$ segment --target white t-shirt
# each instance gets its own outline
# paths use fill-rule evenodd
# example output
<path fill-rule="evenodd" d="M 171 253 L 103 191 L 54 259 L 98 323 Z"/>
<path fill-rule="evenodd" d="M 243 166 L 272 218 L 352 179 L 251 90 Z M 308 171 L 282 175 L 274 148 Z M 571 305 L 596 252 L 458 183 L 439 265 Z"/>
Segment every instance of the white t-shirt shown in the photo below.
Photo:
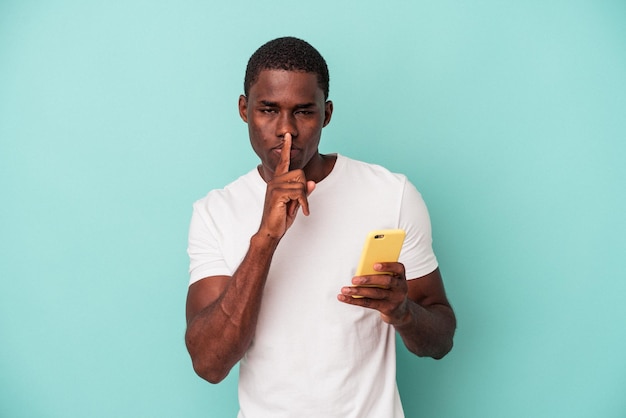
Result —
<path fill-rule="evenodd" d="M 239 386 L 240 418 L 322 417 L 329 418 L 401 418 L 403 414 L 396 383 L 395 329 L 382 321 L 377 311 L 341 303 L 336 298 L 342 286 L 349 285 L 354 274 L 366 234 L 373 229 L 403 229 L 408 232 L 399 261 L 405 264 L 407 278 L 418 278 L 436 270 L 437 262 L 432 250 L 431 227 L 426 207 L 419 193 L 405 176 L 392 173 L 382 167 L 357 161 L 338 155 L 334 168 L 309 197 L 310 217 L 300 213 L 281 241 L 274 255 L 265 288 L 254 339 L 240 366 Z M 256 169 L 220 190 L 214 190 L 195 204 L 189 233 L 190 283 L 212 276 L 233 274 L 248 250 L 250 237 L 258 230 L 262 214 L 266 185 Z"/>

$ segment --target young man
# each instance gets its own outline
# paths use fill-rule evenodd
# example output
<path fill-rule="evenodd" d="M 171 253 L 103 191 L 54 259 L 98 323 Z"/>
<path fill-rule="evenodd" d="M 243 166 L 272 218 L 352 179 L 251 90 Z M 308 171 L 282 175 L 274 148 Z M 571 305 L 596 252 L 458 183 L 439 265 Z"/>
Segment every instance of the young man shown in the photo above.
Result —
<path fill-rule="evenodd" d="M 336 154 L 322 155 L 318 150 L 322 130 L 331 120 L 333 105 L 328 99 L 328 71 L 324 59 L 309 43 L 291 37 L 272 40 L 257 50 L 249 60 L 239 107 L 240 116 L 248 125 L 251 146 L 260 159 L 260 166 L 220 190 L 214 190 L 195 204 L 189 234 L 189 246 L 191 283 L 188 291 L 186 344 L 197 374 L 212 383 L 220 382 L 241 359 L 239 382 L 240 417 L 355 417 L 393 418 L 404 417 L 396 385 L 395 332 L 399 333 L 408 349 L 419 356 L 442 357 L 451 349 L 456 319 L 447 300 L 435 256 L 432 251 L 430 221 L 421 196 L 405 176 Z M 374 268 L 393 274 L 353 277 L 365 236 L 373 229 L 404 229 L 407 234 L 399 263 L 380 263 Z M 362 286 L 376 284 L 386 288 Z"/>

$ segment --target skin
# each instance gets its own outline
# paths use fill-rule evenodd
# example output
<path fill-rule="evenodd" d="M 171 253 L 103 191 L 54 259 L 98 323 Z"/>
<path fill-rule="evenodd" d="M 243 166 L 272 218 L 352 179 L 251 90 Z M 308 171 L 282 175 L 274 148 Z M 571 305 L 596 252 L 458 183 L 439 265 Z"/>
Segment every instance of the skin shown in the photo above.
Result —
<path fill-rule="evenodd" d="M 216 383 L 224 379 L 235 364 L 242 358 L 252 341 L 262 300 L 264 287 L 274 252 L 301 209 L 303 215 L 308 216 L 310 212 L 307 198 L 315 190 L 315 184 L 323 179 L 331 172 L 335 162 L 335 156 L 320 154 L 318 150 L 322 130 L 330 121 L 333 109 L 332 101 L 325 101 L 323 91 L 318 87 L 316 74 L 302 72 L 264 69 L 250 89 L 248 97 L 239 97 L 239 112 L 243 121 L 247 123 L 252 147 L 260 159 L 259 172 L 267 184 L 263 213 L 258 231 L 250 239 L 250 245 L 243 260 L 232 276 L 216 276 L 198 281 L 189 287 L 186 310 L 187 328 L 185 339 L 196 373 L 209 382 Z M 357 287 L 347 286 L 339 289 L 338 302 L 352 304 L 379 311 L 383 320 L 396 328 L 409 350 L 420 356 L 442 357 L 452 348 L 452 339 L 456 325 L 454 314 L 446 298 L 439 269 L 416 280 L 406 281 L 403 264 L 397 263 L 380 263 L 375 269 L 393 274 L 353 277 L 351 283 Z M 385 289 L 359 286 L 372 284 L 384 286 Z M 363 296 L 357 299 L 353 295 Z"/>

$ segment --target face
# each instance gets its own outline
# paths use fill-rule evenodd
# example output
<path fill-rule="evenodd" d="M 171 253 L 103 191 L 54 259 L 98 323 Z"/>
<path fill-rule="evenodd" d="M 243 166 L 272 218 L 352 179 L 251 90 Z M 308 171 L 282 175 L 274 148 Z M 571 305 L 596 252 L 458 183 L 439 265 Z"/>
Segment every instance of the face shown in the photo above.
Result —
<path fill-rule="evenodd" d="M 252 147 L 261 160 L 261 173 L 265 180 L 271 179 L 280 156 L 285 133 L 290 133 L 292 137 L 291 159 L 290 170 L 303 168 L 308 179 L 314 179 L 318 171 L 323 169 L 324 162 L 318 151 L 322 128 L 330 122 L 332 111 L 332 101 L 325 102 L 323 92 L 317 84 L 317 76 L 313 73 L 279 70 L 265 70 L 260 73 L 256 82 L 250 87 L 248 97 L 241 96 L 239 100 L 239 112 L 241 117 L 248 125 L 249 135 Z"/>

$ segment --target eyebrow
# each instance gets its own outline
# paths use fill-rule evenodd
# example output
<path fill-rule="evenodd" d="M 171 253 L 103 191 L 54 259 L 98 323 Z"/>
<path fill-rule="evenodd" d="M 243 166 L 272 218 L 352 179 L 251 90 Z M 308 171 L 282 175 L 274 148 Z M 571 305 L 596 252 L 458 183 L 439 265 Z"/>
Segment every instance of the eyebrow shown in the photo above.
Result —
<path fill-rule="evenodd" d="M 260 103 L 261 105 L 269 107 L 280 107 L 277 102 L 274 102 L 265 100 L 261 100 Z M 308 108 L 315 107 L 316 103 L 312 102 L 311 103 L 307 103 L 299 104 L 295 105 L 295 108 L 298 109 Z"/>

